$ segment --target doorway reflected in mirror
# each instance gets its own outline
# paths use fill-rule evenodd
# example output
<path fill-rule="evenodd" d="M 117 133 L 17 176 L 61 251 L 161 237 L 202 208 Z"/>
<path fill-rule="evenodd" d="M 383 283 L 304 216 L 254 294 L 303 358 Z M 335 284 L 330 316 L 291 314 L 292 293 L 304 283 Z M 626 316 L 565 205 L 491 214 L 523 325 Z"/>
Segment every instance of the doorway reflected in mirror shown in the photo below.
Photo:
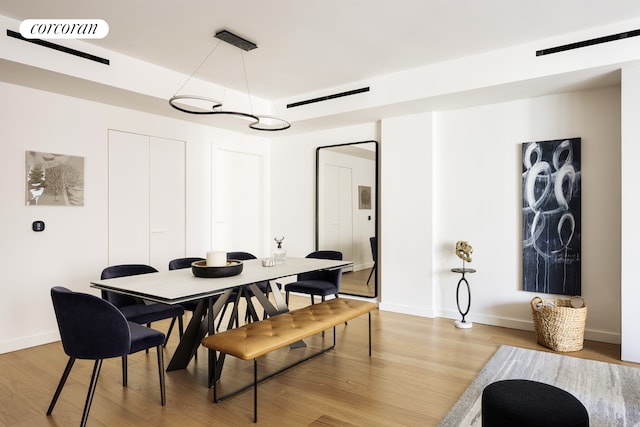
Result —
<path fill-rule="evenodd" d="M 318 147 L 316 153 L 316 250 L 336 250 L 343 253 L 343 259 L 353 261 L 353 268 L 343 270 L 341 293 L 369 297 L 376 297 L 378 292 L 376 268 L 378 200 L 378 154 L 376 141 L 360 142 Z"/>

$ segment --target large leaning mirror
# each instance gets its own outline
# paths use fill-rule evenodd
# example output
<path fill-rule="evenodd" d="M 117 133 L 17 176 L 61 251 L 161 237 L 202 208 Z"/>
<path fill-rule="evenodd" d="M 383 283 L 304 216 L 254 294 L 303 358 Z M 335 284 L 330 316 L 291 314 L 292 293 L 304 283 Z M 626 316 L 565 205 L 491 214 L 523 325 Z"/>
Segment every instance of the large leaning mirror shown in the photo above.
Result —
<path fill-rule="evenodd" d="M 353 268 L 344 270 L 342 280 L 341 293 L 369 297 L 377 297 L 377 273 L 375 268 L 377 259 L 377 228 L 378 206 L 377 190 L 378 172 L 378 153 L 376 140 L 328 146 L 318 147 L 316 153 L 316 250 L 337 250 L 343 252 L 343 259 L 353 261 Z"/>

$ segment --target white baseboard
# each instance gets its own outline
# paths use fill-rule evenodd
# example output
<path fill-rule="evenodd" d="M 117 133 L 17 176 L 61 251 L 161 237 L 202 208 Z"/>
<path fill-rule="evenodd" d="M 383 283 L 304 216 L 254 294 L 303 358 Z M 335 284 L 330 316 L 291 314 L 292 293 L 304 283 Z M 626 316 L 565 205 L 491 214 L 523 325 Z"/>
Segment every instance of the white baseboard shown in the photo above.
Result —
<path fill-rule="evenodd" d="M 427 317 L 431 318 L 436 317 L 434 311 L 430 309 L 423 308 L 419 308 L 414 306 L 409 306 L 394 304 L 388 304 L 381 302 L 378 308 L 383 311 L 388 311 L 397 313 L 414 315 L 423 317 Z"/>
<path fill-rule="evenodd" d="M 60 340 L 59 332 L 57 330 L 53 332 L 26 337 L 14 340 L 6 341 L 0 343 L 0 354 L 7 353 L 54 342 Z"/>
<path fill-rule="evenodd" d="M 533 320 L 526 320 L 487 315 L 483 315 L 475 313 L 470 313 L 465 320 L 476 323 L 521 330 L 534 331 Z M 381 304 L 379 309 L 400 313 L 432 318 L 439 317 L 460 320 L 461 316 L 456 310 L 416 310 L 415 307 L 411 307 L 396 305 Z M 616 333 L 604 331 L 600 331 L 586 328 L 584 336 L 588 340 L 617 344 L 621 344 L 621 337 L 620 333 Z"/>

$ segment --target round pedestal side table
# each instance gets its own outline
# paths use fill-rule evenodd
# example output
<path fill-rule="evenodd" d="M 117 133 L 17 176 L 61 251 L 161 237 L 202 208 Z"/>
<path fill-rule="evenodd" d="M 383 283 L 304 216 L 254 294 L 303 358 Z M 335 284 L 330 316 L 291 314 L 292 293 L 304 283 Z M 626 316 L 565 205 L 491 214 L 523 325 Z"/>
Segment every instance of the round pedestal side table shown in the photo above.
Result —
<path fill-rule="evenodd" d="M 469 311 L 471 303 L 471 295 L 469 283 L 465 277 L 465 274 L 469 273 L 475 273 L 477 270 L 470 268 L 466 268 L 455 268 L 451 269 L 452 272 L 461 274 L 462 276 L 458 282 L 457 286 L 456 295 L 456 300 L 457 306 L 462 318 L 461 320 L 456 320 L 455 325 L 456 327 L 465 329 L 472 328 L 473 325 L 472 322 L 466 322 L 465 317 Z M 459 297 L 461 285 L 463 281 L 466 286 L 467 294 L 468 295 L 466 308 L 464 312 L 460 306 L 460 297 Z"/>

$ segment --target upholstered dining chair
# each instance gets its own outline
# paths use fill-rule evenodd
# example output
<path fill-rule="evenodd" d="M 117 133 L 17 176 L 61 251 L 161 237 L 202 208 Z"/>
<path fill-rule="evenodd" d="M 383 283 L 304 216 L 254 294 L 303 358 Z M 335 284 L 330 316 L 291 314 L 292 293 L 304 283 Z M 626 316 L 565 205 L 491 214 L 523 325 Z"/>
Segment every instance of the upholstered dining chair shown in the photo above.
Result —
<path fill-rule="evenodd" d="M 95 361 L 92 375 L 80 425 L 86 425 L 103 360 L 108 358 L 122 357 L 123 386 L 127 386 L 127 355 L 156 346 L 162 407 L 166 403 L 163 352 L 165 336 L 160 332 L 127 320 L 120 310 L 107 301 L 93 295 L 75 292 L 63 287 L 53 287 L 50 292 L 64 351 L 70 357 L 46 414 L 51 415 L 76 359 L 86 359 Z"/>
<path fill-rule="evenodd" d="M 289 293 L 292 292 L 308 294 L 311 296 L 311 303 L 315 304 L 314 296 L 320 296 L 322 301 L 325 301 L 325 296 L 334 294 L 337 298 L 340 290 L 342 275 L 342 269 L 337 269 L 333 270 L 322 270 L 298 274 L 296 281 L 285 285 L 286 300 L 287 306 L 289 303 Z M 335 260 L 343 260 L 342 252 L 330 250 L 322 250 L 313 252 L 307 255 L 306 258 L 313 258 Z"/>
<path fill-rule="evenodd" d="M 176 319 L 178 320 L 180 338 L 183 333 L 183 320 L 184 308 L 179 304 L 146 303 L 141 299 L 113 292 L 102 290 L 101 293 L 103 298 L 115 305 L 124 315 L 128 320 L 141 324 L 146 324 L 149 328 L 152 322 L 168 319 L 172 319 L 166 336 L 167 342 L 173 329 Z M 151 273 L 158 271 L 154 268 L 143 264 L 124 264 L 106 267 L 101 274 L 101 279 L 107 279 Z"/>
<path fill-rule="evenodd" d="M 204 258 L 198 257 L 187 257 L 185 258 L 179 258 L 171 260 L 168 265 L 168 269 L 171 270 L 190 268 L 193 262 L 206 260 Z M 198 303 L 197 299 L 196 301 L 189 301 L 180 304 L 188 311 L 194 311 Z"/>

